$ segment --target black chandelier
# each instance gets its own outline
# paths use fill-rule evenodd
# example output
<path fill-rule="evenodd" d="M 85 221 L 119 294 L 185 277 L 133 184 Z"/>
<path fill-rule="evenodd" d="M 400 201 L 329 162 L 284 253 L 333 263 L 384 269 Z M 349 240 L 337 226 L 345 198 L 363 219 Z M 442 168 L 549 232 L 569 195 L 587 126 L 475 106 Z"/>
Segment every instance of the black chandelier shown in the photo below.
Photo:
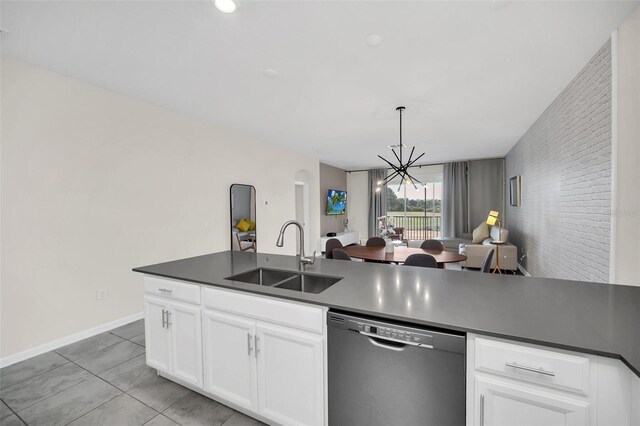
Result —
<path fill-rule="evenodd" d="M 407 184 L 412 184 L 417 189 L 416 183 L 422 185 L 421 182 L 410 174 L 408 169 L 418 160 L 425 155 L 425 152 L 413 159 L 413 155 L 415 150 L 415 145 L 411 150 L 409 157 L 406 163 L 403 163 L 403 153 L 402 130 L 402 113 L 405 109 L 405 106 L 400 106 L 395 109 L 399 111 L 400 121 L 399 144 L 399 155 L 392 146 L 391 149 L 395 157 L 398 161 L 399 165 L 395 165 L 380 155 L 377 156 L 387 163 L 395 171 L 386 177 L 386 179 L 377 182 L 378 186 L 376 191 L 380 191 L 382 187 L 388 183 L 393 179 L 399 176 L 401 180 L 399 187 L 400 190 L 403 181 Z"/>

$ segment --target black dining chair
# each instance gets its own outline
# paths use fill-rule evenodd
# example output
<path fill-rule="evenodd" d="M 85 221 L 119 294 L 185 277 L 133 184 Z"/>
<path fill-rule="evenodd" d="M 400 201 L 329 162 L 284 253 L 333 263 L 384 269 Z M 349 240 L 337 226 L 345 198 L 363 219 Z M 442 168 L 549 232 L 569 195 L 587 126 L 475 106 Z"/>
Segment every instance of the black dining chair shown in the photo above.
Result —
<path fill-rule="evenodd" d="M 366 246 L 369 247 L 384 247 L 386 246 L 386 242 L 383 238 L 379 237 L 370 237 L 366 242 Z"/>
<path fill-rule="evenodd" d="M 421 245 L 420 248 L 426 250 L 435 250 L 444 251 L 445 249 L 444 245 L 441 241 L 433 239 L 427 239 L 429 240 L 425 240 Z"/>
<path fill-rule="evenodd" d="M 340 248 L 334 248 L 332 252 L 332 258 L 336 260 L 343 260 L 350 261 L 352 260 L 348 253 L 342 249 Z"/>
<path fill-rule="evenodd" d="M 328 259 L 333 259 L 333 250 L 336 248 L 341 248 L 344 246 L 343 245 L 339 240 L 335 238 L 330 238 L 332 239 L 327 240 L 325 248 L 325 258 Z"/>
<path fill-rule="evenodd" d="M 481 270 L 483 273 L 487 273 L 491 272 L 491 265 L 495 249 L 491 249 L 486 253 L 481 266 Z"/>
<path fill-rule="evenodd" d="M 404 266 L 415 266 L 433 268 L 437 268 L 438 266 L 435 258 L 428 254 L 412 254 L 406 258 L 405 263 L 404 261 Z"/>

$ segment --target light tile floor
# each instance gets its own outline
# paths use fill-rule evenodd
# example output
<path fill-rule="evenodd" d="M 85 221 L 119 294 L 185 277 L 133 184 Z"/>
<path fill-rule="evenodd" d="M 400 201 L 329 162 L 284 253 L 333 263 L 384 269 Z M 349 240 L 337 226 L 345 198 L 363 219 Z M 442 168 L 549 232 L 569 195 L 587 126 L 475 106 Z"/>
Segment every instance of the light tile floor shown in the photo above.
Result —
<path fill-rule="evenodd" d="M 91 425 L 118 426 L 135 425 L 158 426 L 185 425 L 230 426 L 254 426 L 262 423 L 157 375 L 155 370 L 148 367 L 145 361 L 144 323 L 140 320 L 101 334 L 7 367 L 0 370 L 0 426 L 26 425 Z"/>

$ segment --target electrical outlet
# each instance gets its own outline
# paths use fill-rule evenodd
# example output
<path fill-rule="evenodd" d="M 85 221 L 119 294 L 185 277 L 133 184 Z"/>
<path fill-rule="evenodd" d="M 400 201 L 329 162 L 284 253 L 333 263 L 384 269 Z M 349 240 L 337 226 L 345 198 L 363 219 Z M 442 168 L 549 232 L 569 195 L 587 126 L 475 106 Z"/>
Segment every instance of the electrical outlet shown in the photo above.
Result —
<path fill-rule="evenodd" d="M 107 298 L 107 290 L 106 288 L 102 288 L 97 290 L 97 296 L 96 294 L 97 300 L 103 300 Z"/>

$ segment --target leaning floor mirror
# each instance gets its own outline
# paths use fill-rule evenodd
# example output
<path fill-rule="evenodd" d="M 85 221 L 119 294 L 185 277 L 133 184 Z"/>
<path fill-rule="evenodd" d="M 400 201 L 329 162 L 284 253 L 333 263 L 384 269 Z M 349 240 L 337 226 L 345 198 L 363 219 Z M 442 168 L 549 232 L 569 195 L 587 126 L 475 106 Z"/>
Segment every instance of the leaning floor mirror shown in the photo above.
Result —
<path fill-rule="evenodd" d="M 231 248 L 236 251 L 257 252 L 256 229 L 256 190 L 252 185 L 234 184 L 230 188 Z"/>

